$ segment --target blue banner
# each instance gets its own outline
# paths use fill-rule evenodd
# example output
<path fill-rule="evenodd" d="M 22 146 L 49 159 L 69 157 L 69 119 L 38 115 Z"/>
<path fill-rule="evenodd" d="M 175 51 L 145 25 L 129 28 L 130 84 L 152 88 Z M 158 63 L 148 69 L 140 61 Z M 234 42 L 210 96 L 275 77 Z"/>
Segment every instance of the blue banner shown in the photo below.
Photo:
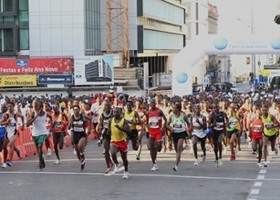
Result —
<path fill-rule="evenodd" d="M 72 75 L 65 75 L 61 74 L 63 75 L 39 75 L 38 78 L 38 84 L 72 84 L 73 82 L 73 80 Z"/>

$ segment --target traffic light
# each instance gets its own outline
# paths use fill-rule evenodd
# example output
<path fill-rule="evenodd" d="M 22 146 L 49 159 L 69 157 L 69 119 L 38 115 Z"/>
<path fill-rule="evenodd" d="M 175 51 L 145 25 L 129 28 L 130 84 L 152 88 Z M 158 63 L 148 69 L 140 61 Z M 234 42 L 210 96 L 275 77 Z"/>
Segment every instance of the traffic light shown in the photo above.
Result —
<path fill-rule="evenodd" d="M 247 65 L 250 64 L 250 57 L 246 57 L 246 63 Z"/>

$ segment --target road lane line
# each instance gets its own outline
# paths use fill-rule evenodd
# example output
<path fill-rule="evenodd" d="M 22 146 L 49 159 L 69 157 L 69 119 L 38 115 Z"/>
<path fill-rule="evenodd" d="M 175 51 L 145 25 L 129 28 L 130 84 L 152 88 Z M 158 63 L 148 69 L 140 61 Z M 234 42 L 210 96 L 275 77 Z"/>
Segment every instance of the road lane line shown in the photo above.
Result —
<path fill-rule="evenodd" d="M 255 195 L 259 194 L 259 189 L 252 189 L 251 192 L 252 195 Z"/>
<path fill-rule="evenodd" d="M 253 185 L 256 187 L 261 187 L 262 186 L 262 182 L 257 182 Z"/>
<path fill-rule="evenodd" d="M 250 178 L 245 178 L 225 177 L 218 177 L 198 176 L 194 176 L 180 175 L 176 175 L 156 174 L 150 174 L 146 173 L 148 174 L 130 174 L 131 177 L 150 177 L 169 178 L 180 178 L 199 179 L 218 180 L 240 181 L 256 181 L 256 179 Z M 0 171 L 0 174 L 31 174 L 50 175 L 79 175 L 98 176 L 104 176 L 104 173 L 96 173 L 76 172 L 56 172 L 44 171 L 40 172 L 34 171 Z M 115 174 L 118 175 L 122 175 L 122 173 L 118 173 L 120 174 Z"/>

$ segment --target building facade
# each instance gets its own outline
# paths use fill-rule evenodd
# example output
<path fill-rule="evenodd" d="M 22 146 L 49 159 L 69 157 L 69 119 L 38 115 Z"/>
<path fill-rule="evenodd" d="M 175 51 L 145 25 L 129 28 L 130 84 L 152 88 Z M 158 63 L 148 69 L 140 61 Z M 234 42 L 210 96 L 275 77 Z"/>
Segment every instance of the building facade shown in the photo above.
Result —
<path fill-rule="evenodd" d="M 100 0 L 0 0 L 0 56 L 8 56 L 17 58 L 40 57 L 71 57 L 101 54 L 106 53 L 106 0 Z M 158 85 L 159 81 L 159 75 L 166 72 L 170 68 L 169 64 L 172 63 L 172 56 L 176 55 L 185 45 L 185 9 L 178 0 L 129 0 L 130 52 L 131 60 L 128 67 L 135 67 L 142 66 L 144 62 L 149 63 L 149 74 L 152 86 Z"/>

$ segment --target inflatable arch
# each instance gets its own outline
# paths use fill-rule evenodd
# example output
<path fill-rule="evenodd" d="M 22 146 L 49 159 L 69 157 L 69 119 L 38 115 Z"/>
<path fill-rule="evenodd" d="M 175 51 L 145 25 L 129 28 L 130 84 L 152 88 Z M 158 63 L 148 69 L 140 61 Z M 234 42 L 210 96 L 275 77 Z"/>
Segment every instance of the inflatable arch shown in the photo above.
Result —
<path fill-rule="evenodd" d="M 280 54 L 280 35 L 274 36 L 263 35 L 238 36 L 227 37 L 216 35 L 209 35 L 207 36 L 197 36 L 193 39 L 187 43 L 186 47 L 181 50 L 175 57 L 173 61 L 172 72 L 172 95 L 177 95 L 182 96 L 188 94 L 192 94 L 192 77 L 196 76 L 192 69 L 195 65 L 201 59 L 206 55 L 214 55 L 237 54 Z"/>

